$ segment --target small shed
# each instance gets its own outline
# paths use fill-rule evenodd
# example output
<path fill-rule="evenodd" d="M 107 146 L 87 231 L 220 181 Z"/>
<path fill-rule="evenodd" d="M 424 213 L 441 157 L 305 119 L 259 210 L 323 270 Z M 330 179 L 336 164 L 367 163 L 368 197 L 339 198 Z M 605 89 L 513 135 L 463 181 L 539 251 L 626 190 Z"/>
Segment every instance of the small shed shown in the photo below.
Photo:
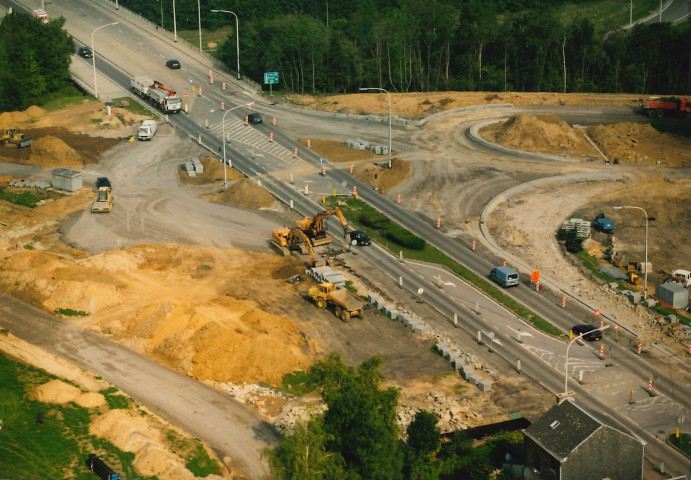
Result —
<path fill-rule="evenodd" d="M 81 172 L 66 168 L 57 168 L 52 171 L 52 184 L 54 188 L 73 192 L 81 189 L 83 185 Z"/>
<path fill-rule="evenodd" d="M 684 309 L 689 303 L 689 293 L 687 288 L 680 283 L 674 282 L 670 282 L 656 286 L 656 297 L 663 302 L 677 309 Z"/>

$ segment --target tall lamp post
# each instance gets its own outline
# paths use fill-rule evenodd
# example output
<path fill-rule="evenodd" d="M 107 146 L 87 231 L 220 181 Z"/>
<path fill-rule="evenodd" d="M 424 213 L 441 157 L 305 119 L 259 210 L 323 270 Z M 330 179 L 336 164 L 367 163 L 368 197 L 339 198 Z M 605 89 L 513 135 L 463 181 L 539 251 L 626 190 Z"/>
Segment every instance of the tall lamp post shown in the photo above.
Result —
<path fill-rule="evenodd" d="M 162 30 L 164 28 L 163 11 L 163 0 L 159 0 L 160 5 L 161 17 L 161 26 Z"/>
<path fill-rule="evenodd" d="M 200 0 L 198 0 L 198 18 L 199 38 L 199 44 L 200 54 L 202 51 L 202 42 L 201 23 L 201 17 Z"/>
<path fill-rule="evenodd" d="M 227 114 L 236 109 L 244 107 L 249 107 L 255 102 L 252 102 L 248 104 L 239 105 L 230 109 L 224 113 L 222 120 L 222 134 L 223 150 L 224 176 L 223 191 L 226 191 L 227 185 L 226 162 L 227 164 L 226 153 L 226 145 L 225 122 L 225 118 Z"/>
<path fill-rule="evenodd" d="M 174 41 L 177 42 L 177 38 L 176 19 L 175 0 L 173 0 L 173 12 L 174 30 Z"/>
<path fill-rule="evenodd" d="M 647 280 L 648 276 L 648 214 L 643 208 L 635 206 L 616 206 L 612 207 L 616 210 L 627 209 L 635 209 L 639 210 L 643 212 L 645 216 L 645 256 L 644 289 L 644 300 L 648 299 L 647 298 L 647 294 L 648 284 Z"/>
<path fill-rule="evenodd" d="M 96 58 L 96 52 L 94 42 L 94 35 L 96 31 L 103 28 L 114 25 L 119 24 L 119 22 L 114 22 L 109 24 L 103 25 L 96 28 L 92 31 L 91 40 L 92 59 L 94 78 L 94 93 L 96 98 L 98 99 L 97 79 L 95 62 Z"/>
<path fill-rule="evenodd" d="M 392 159 L 391 154 L 392 156 L 391 144 L 392 146 L 391 137 L 391 123 L 392 119 L 391 108 L 391 98 L 390 93 L 386 90 L 382 88 L 374 87 L 370 87 L 368 88 L 360 88 L 359 91 L 381 91 L 387 93 L 388 97 L 389 117 L 389 146 L 388 150 L 389 154 L 388 167 L 390 170 L 392 167 Z"/>
<path fill-rule="evenodd" d="M 239 49 L 239 25 L 238 16 L 234 12 L 226 10 L 221 10 L 213 9 L 212 12 L 219 13 L 229 13 L 235 16 L 236 22 L 236 46 L 237 68 L 237 79 L 240 80 L 240 72 Z"/>
<path fill-rule="evenodd" d="M 610 324 L 600 328 L 595 328 L 586 332 L 585 332 L 578 336 L 573 338 L 569 343 L 566 350 L 565 359 L 565 380 L 564 395 L 568 394 L 568 356 L 569 350 L 573 343 L 578 340 L 582 337 L 592 332 L 599 331 L 601 332 L 606 329 L 610 328 Z"/>

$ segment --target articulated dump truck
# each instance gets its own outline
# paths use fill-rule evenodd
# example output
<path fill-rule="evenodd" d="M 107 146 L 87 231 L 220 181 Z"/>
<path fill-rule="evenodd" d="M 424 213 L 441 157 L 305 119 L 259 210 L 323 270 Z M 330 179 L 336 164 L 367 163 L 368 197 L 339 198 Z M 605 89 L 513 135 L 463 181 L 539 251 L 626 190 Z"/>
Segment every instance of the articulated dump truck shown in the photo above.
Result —
<path fill-rule="evenodd" d="M 364 301 L 359 297 L 353 293 L 345 289 L 337 289 L 333 283 L 321 283 L 319 286 L 310 288 L 308 291 L 309 296 L 315 303 L 318 308 L 323 309 L 328 305 L 332 305 L 334 309 L 334 314 L 344 322 L 349 322 L 352 316 L 362 316 L 362 310 L 364 306 Z"/>

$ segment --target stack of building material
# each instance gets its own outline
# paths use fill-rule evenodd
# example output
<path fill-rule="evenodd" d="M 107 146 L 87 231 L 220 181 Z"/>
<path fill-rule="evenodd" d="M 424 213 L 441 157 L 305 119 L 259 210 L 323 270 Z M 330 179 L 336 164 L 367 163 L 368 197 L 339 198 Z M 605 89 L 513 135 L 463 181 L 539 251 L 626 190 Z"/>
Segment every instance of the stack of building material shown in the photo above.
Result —
<path fill-rule="evenodd" d="M 319 283 L 324 283 L 326 282 L 334 284 L 338 288 L 344 288 L 345 286 L 346 278 L 341 271 L 332 269 L 329 267 L 325 266 L 323 267 L 316 267 L 312 268 L 307 271 L 308 275 L 309 275 Z"/>
<path fill-rule="evenodd" d="M 572 219 L 563 222 L 561 228 L 562 231 L 569 232 L 575 230 L 577 237 L 584 238 L 588 238 L 590 235 L 591 222 L 582 219 L 576 218 L 570 218 Z"/>
<path fill-rule="evenodd" d="M 349 139 L 345 141 L 345 145 L 350 148 L 358 150 L 364 150 L 368 148 L 369 146 L 369 142 L 367 142 L 361 139 Z"/>
<path fill-rule="evenodd" d="M 187 160 L 182 164 L 183 168 L 187 171 L 188 176 L 192 177 L 196 176 L 196 171 L 194 165 L 191 160 Z"/>
<path fill-rule="evenodd" d="M 194 167 L 195 172 L 198 174 L 202 174 L 203 172 L 203 166 L 198 158 L 194 158 L 190 159 Z"/>

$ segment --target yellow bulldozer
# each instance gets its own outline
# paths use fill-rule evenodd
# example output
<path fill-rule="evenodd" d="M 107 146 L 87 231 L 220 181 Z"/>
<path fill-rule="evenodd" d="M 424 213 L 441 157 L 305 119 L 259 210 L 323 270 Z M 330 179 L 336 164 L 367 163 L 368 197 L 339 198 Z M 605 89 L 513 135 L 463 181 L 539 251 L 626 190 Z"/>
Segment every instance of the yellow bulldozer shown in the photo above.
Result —
<path fill-rule="evenodd" d="M 3 145 L 10 145 L 22 148 L 30 146 L 33 141 L 33 138 L 25 137 L 24 134 L 20 133 L 19 129 L 15 127 L 16 128 L 8 128 L 2 129 L 2 133 L 0 139 Z"/>

